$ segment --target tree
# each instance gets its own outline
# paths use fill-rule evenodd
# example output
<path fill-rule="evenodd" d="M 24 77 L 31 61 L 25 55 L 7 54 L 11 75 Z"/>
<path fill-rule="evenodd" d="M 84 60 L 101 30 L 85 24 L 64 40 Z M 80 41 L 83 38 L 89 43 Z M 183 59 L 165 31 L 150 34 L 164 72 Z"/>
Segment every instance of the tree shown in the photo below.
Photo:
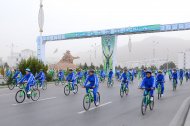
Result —
<path fill-rule="evenodd" d="M 104 68 L 102 64 L 100 64 L 100 69 L 103 69 Z"/>
<path fill-rule="evenodd" d="M 95 67 L 92 62 L 90 68 L 93 69 L 95 69 Z"/>
<path fill-rule="evenodd" d="M 28 68 L 30 69 L 33 74 L 39 73 L 42 68 L 46 75 L 47 75 L 48 66 L 46 65 L 41 61 L 36 58 L 32 57 L 30 57 L 30 58 L 26 60 L 24 59 L 22 59 L 18 64 L 18 66 L 19 70 L 23 73 L 21 74 L 25 74 L 25 69 Z"/>
<path fill-rule="evenodd" d="M 161 70 L 166 69 L 172 69 L 176 68 L 176 66 L 174 62 L 170 61 L 171 62 L 167 62 L 160 66 L 160 69 L 163 69 Z"/>
<path fill-rule="evenodd" d="M 86 62 L 85 63 L 83 67 L 83 69 L 88 69 L 88 66 Z"/>

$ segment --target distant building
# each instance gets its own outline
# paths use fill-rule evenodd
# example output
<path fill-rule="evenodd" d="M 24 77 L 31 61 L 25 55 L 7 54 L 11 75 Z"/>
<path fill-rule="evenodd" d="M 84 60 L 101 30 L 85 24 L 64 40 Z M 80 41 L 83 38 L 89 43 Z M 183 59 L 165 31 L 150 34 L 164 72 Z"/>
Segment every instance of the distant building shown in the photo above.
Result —
<path fill-rule="evenodd" d="M 23 59 L 28 59 L 30 57 L 36 57 L 36 52 L 32 50 L 28 49 L 24 49 L 26 50 L 22 50 L 20 54 L 22 60 Z"/>
<path fill-rule="evenodd" d="M 184 52 L 179 52 L 178 55 L 178 69 L 190 69 L 190 50 L 188 50 Z"/>
<path fill-rule="evenodd" d="M 32 50 L 28 49 L 24 49 L 26 50 L 23 50 L 19 53 L 11 53 L 11 56 L 8 56 L 7 63 L 10 65 L 8 66 L 15 67 L 21 60 L 22 59 L 28 59 L 30 57 L 36 57 L 36 52 Z"/>

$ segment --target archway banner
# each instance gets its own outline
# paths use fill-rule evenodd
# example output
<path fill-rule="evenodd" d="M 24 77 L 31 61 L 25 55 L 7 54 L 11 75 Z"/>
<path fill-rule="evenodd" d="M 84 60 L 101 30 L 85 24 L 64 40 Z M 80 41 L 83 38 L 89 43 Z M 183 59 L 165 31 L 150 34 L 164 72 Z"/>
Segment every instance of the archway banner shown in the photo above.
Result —
<path fill-rule="evenodd" d="M 117 42 L 117 36 L 102 36 L 102 49 L 103 59 L 104 69 L 106 72 L 107 74 L 111 68 L 112 69 L 113 69 L 114 74 L 115 72 L 115 61 L 116 63 L 115 56 L 116 49 L 117 47 L 116 48 Z"/>

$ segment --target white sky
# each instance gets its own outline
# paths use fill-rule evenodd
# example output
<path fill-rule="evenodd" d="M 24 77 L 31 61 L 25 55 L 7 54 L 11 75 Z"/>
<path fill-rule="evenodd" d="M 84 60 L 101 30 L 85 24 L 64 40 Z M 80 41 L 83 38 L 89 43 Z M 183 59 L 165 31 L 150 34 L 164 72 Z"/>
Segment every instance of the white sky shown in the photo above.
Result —
<path fill-rule="evenodd" d="M 184 22 L 190 22 L 190 0 L 43 0 L 45 17 L 44 32 L 45 35 L 56 34 L 71 32 L 84 31 L 102 29 L 113 28 L 142 25 L 159 24 L 175 23 Z M 10 46 L 12 42 L 17 46 L 13 49 L 16 51 L 19 51 L 26 48 L 36 50 L 36 38 L 39 33 L 38 22 L 39 0 L 0 0 L 0 57 L 4 58 L 10 54 Z M 75 53 L 87 50 L 89 50 L 92 44 L 96 42 L 100 45 L 100 38 L 95 38 L 89 39 L 72 40 L 56 42 L 51 42 L 47 44 L 46 57 L 52 57 L 53 52 L 56 48 L 60 49 L 57 55 L 58 57 L 66 50 L 70 50 Z M 156 35 L 157 36 L 175 37 L 190 40 L 190 34 L 189 30 L 184 32 L 162 33 L 156 34 L 136 35 L 132 36 L 132 41 L 138 41 L 150 36 Z M 128 43 L 128 36 L 123 36 L 118 38 L 118 45 L 121 46 Z"/>

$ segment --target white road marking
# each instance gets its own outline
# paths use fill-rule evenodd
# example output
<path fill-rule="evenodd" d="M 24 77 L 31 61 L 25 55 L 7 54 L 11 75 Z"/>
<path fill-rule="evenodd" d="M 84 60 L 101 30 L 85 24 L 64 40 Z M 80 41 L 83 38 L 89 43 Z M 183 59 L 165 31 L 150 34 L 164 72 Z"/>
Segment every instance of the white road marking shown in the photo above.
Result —
<path fill-rule="evenodd" d="M 88 111 L 83 110 L 85 111 L 78 112 L 78 114 L 82 114 L 89 111 L 94 110 L 94 109 L 102 107 L 112 103 L 111 101 L 100 105 L 97 107 L 90 108 Z"/>
<path fill-rule="evenodd" d="M 23 103 L 11 104 L 14 106 L 26 104 L 29 104 L 35 102 L 39 102 L 43 101 L 56 99 L 56 97 L 51 97 L 49 98 L 41 99 L 37 101 L 24 102 Z"/>
<path fill-rule="evenodd" d="M 0 98 L 2 96 L 5 96 L 14 94 L 16 93 L 8 93 L 6 94 L 0 94 Z"/>

